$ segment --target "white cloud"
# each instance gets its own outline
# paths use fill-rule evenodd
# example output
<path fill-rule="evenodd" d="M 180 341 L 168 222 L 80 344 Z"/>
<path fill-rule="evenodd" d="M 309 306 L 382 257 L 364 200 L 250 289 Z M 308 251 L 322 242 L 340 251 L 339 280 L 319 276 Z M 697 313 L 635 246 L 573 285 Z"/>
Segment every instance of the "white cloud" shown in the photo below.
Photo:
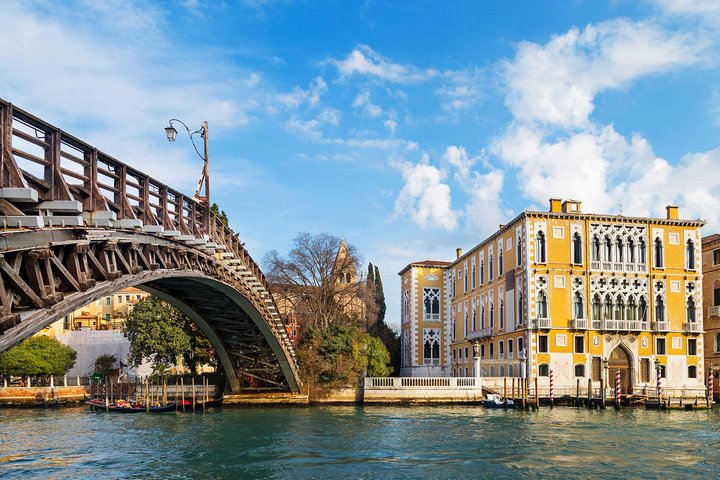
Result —
<path fill-rule="evenodd" d="M 515 117 L 523 122 L 540 122 L 567 128 L 586 127 L 594 107 L 594 96 L 603 90 L 623 87 L 641 76 L 665 71 L 698 61 L 703 44 L 690 35 L 669 33 L 650 23 L 620 19 L 587 26 L 584 30 L 573 29 L 562 35 L 555 36 L 544 45 L 526 42 L 521 43 L 513 61 L 504 63 L 504 76 L 508 91 L 506 102 Z"/>
<path fill-rule="evenodd" d="M 10 2 L 0 2 L 0 16 L 3 20 L 0 39 L 0 89 L 4 98 L 94 145 L 118 159 L 136 167 L 177 188 L 193 188 L 199 172 L 192 148 L 174 149 L 163 140 L 162 129 L 171 117 L 181 118 L 193 128 L 208 120 L 212 139 L 227 129 L 248 123 L 257 93 L 252 85 L 258 80 L 253 74 L 238 69 L 214 53 L 192 51 L 179 54 L 179 47 L 163 36 L 164 12 L 152 5 L 118 1 L 100 2 L 63 2 L 50 5 L 43 2 Z M 237 91 L 247 92 L 247 97 L 238 97 Z M 167 55 L 170 50 L 178 51 L 178 55 Z"/>
<path fill-rule="evenodd" d="M 329 59 L 329 62 L 337 67 L 341 77 L 349 77 L 355 75 L 362 75 L 376 77 L 382 80 L 399 83 L 411 83 L 425 80 L 434 76 L 438 73 L 433 70 L 422 71 L 411 65 L 405 65 L 393 63 L 366 45 L 359 45 L 342 60 Z"/>
<path fill-rule="evenodd" d="M 381 116 L 383 112 L 382 108 L 377 105 L 373 104 L 370 100 L 370 95 L 369 91 L 364 91 L 357 96 L 354 100 L 352 106 L 359 109 L 366 115 L 372 117 L 376 117 Z"/>
<path fill-rule="evenodd" d="M 384 121 L 384 125 L 386 129 L 390 132 L 391 136 L 395 136 L 396 131 L 398 124 L 394 119 L 388 119 Z"/>
<path fill-rule="evenodd" d="M 472 168 L 478 161 L 481 157 L 470 157 L 464 147 L 450 146 L 445 149 L 442 159 L 455 168 L 456 172 L 455 177 L 458 182 L 462 184 L 467 182 L 470 177 L 470 172 Z"/>
<path fill-rule="evenodd" d="M 317 76 L 310 84 L 309 88 L 306 90 L 296 86 L 289 92 L 275 95 L 274 102 L 289 109 L 296 109 L 306 102 L 310 106 L 314 106 L 319 103 L 321 95 L 328 91 L 327 84 L 321 76 Z"/>
<path fill-rule="evenodd" d="M 457 229 L 460 212 L 452 209 L 451 204 L 451 189 L 444 181 L 446 175 L 438 168 L 429 164 L 429 156 L 423 152 L 420 162 L 415 163 L 408 161 L 400 161 L 390 162 L 392 166 L 400 171 L 405 182 L 396 199 L 395 208 L 396 215 L 409 216 L 414 223 L 423 228 L 440 228 L 449 231 Z"/>
<path fill-rule="evenodd" d="M 658 7 L 667 14 L 672 15 L 691 17 L 695 17 L 702 20 L 707 21 L 720 23 L 720 3 L 716 0 L 654 0 Z"/>

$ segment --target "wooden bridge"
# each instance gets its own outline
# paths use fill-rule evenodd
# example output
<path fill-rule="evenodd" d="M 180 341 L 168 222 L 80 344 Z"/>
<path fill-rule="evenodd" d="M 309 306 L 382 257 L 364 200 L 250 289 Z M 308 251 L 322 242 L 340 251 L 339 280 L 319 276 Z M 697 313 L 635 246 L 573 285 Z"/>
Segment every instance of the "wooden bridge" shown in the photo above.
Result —
<path fill-rule="evenodd" d="M 211 211 L 207 198 L 189 197 L 102 152 L 71 135 L 0 99 L 0 352 L 5 351 L 60 318 L 94 300 L 130 286 L 141 288 L 171 303 L 195 321 L 216 350 L 233 393 L 261 388 L 297 392 L 300 384 L 294 352 L 263 273 L 245 249 L 240 239 Z"/>

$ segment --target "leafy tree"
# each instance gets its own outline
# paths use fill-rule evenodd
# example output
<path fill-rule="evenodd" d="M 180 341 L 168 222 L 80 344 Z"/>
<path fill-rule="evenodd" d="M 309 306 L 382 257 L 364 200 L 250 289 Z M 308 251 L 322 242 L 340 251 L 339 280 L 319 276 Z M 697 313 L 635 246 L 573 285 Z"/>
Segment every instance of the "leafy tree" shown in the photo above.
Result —
<path fill-rule="evenodd" d="M 62 376 L 74 366 L 77 355 L 76 351 L 55 339 L 44 335 L 32 337 L 15 347 L 0 355 L 0 374 L 17 376 L 40 375 L 53 375 Z"/>
<path fill-rule="evenodd" d="M 98 372 L 107 373 L 115 364 L 117 360 L 115 356 L 111 354 L 103 354 L 98 356 L 95 360 L 94 365 L 94 372 Z"/>
<path fill-rule="evenodd" d="M 380 322 L 384 321 L 385 317 L 386 307 L 385 299 L 382 281 L 379 270 L 378 265 L 374 265 L 374 279 L 375 287 L 374 296 L 378 311 L 377 312 L 377 320 Z"/>
<path fill-rule="evenodd" d="M 155 371 L 162 372 L 182 358 L 191 371 L 195 372 L 198 366 L 205 364 L 215 364 L 215 355 L 212 346 L 190 319 L 169 304 L 153 296 L 149 296 L 137 303 L 127 318 L 124 329 L 124 333 L 131 343 L 130 348 L 129 363 L 136 366 L 140 364 L 145 357 L 150 360 Z"/>
<path fill-rule="evenodd" d="M 301 345 L 298 351 L 298 357 L 302 375 L 310 384 L 325 388 L 357 385 L 365 372 L 370 376 L 388 376 L 392 370 L 388 365 L 390 356 L 383 343 L 378 339 L 369 335 L 357 323 L 339 322 L 330 325 L 325 331 L 312 326 L 303 337 Z"/>
<path fill-rule="evenodd" d="M 220 219 L 224 226 L 225 226 L 229 229 L 231 233 L 235 232 L 230 228 L 229 223 L 229 219 L 225 211 L 221 211 L 216 203 L 211 204 L 211 211 Z"/>

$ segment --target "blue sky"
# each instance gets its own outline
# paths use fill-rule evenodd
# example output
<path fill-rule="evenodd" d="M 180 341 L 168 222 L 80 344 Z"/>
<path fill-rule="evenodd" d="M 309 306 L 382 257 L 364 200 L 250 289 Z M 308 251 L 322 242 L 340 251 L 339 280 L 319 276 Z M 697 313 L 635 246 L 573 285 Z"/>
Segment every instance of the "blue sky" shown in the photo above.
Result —
<path fill-rule="evenodd" d="M 706 218 L 705 235 L 719 230 L 720 221 L 720 1 L 700 0 L 478 2 L 474 1 L 225 1 L 190 0 L 169 2 L 95 1 L 55 2 L 6 0 L 0 4 L 0 97 L 80 137 L 121 160 L 191 194 L 202 167 L 185 138 L 168 145 L 162 127 L 174 116 L 193 126 L 207 120 L 210 125 L 212 194 L 258 261 L 272 248 L 286 253 L 297 231 L 327 232 L 343 237 L 382 270 L 388 304 L 388 322 L 398 325 L 399 284 L 396 273 L 411 260 L 452 259 L 455 246 L 469 248 L 524 209 L 545 209 L 550 196 L 583 200 L 584 211 L 663 216 L 665 204 L 679 204 L 682 218 Z"/>

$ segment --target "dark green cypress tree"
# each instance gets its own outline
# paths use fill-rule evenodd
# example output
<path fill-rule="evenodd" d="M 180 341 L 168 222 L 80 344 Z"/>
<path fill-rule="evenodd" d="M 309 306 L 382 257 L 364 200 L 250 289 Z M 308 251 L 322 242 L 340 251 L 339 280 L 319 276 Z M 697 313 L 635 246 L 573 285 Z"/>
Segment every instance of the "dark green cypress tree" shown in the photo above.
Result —
<path fill-rule="evenodd" d="M 368 267 L 367 282 L 366 284 L 368 288 L 374 288 L 374 281 L 375 283 L 374 275 L 374 271 L 373 264 L 369 263 Z"/>
<path fill-rule="evenodd" d="M 378 321 L 384 322 L 385 315 L 386 309 L 386 305 L 383 287 L 379 269 L 376 265 L 374 268 L 375 294 L 375 299 L 378 309 Z"/>

